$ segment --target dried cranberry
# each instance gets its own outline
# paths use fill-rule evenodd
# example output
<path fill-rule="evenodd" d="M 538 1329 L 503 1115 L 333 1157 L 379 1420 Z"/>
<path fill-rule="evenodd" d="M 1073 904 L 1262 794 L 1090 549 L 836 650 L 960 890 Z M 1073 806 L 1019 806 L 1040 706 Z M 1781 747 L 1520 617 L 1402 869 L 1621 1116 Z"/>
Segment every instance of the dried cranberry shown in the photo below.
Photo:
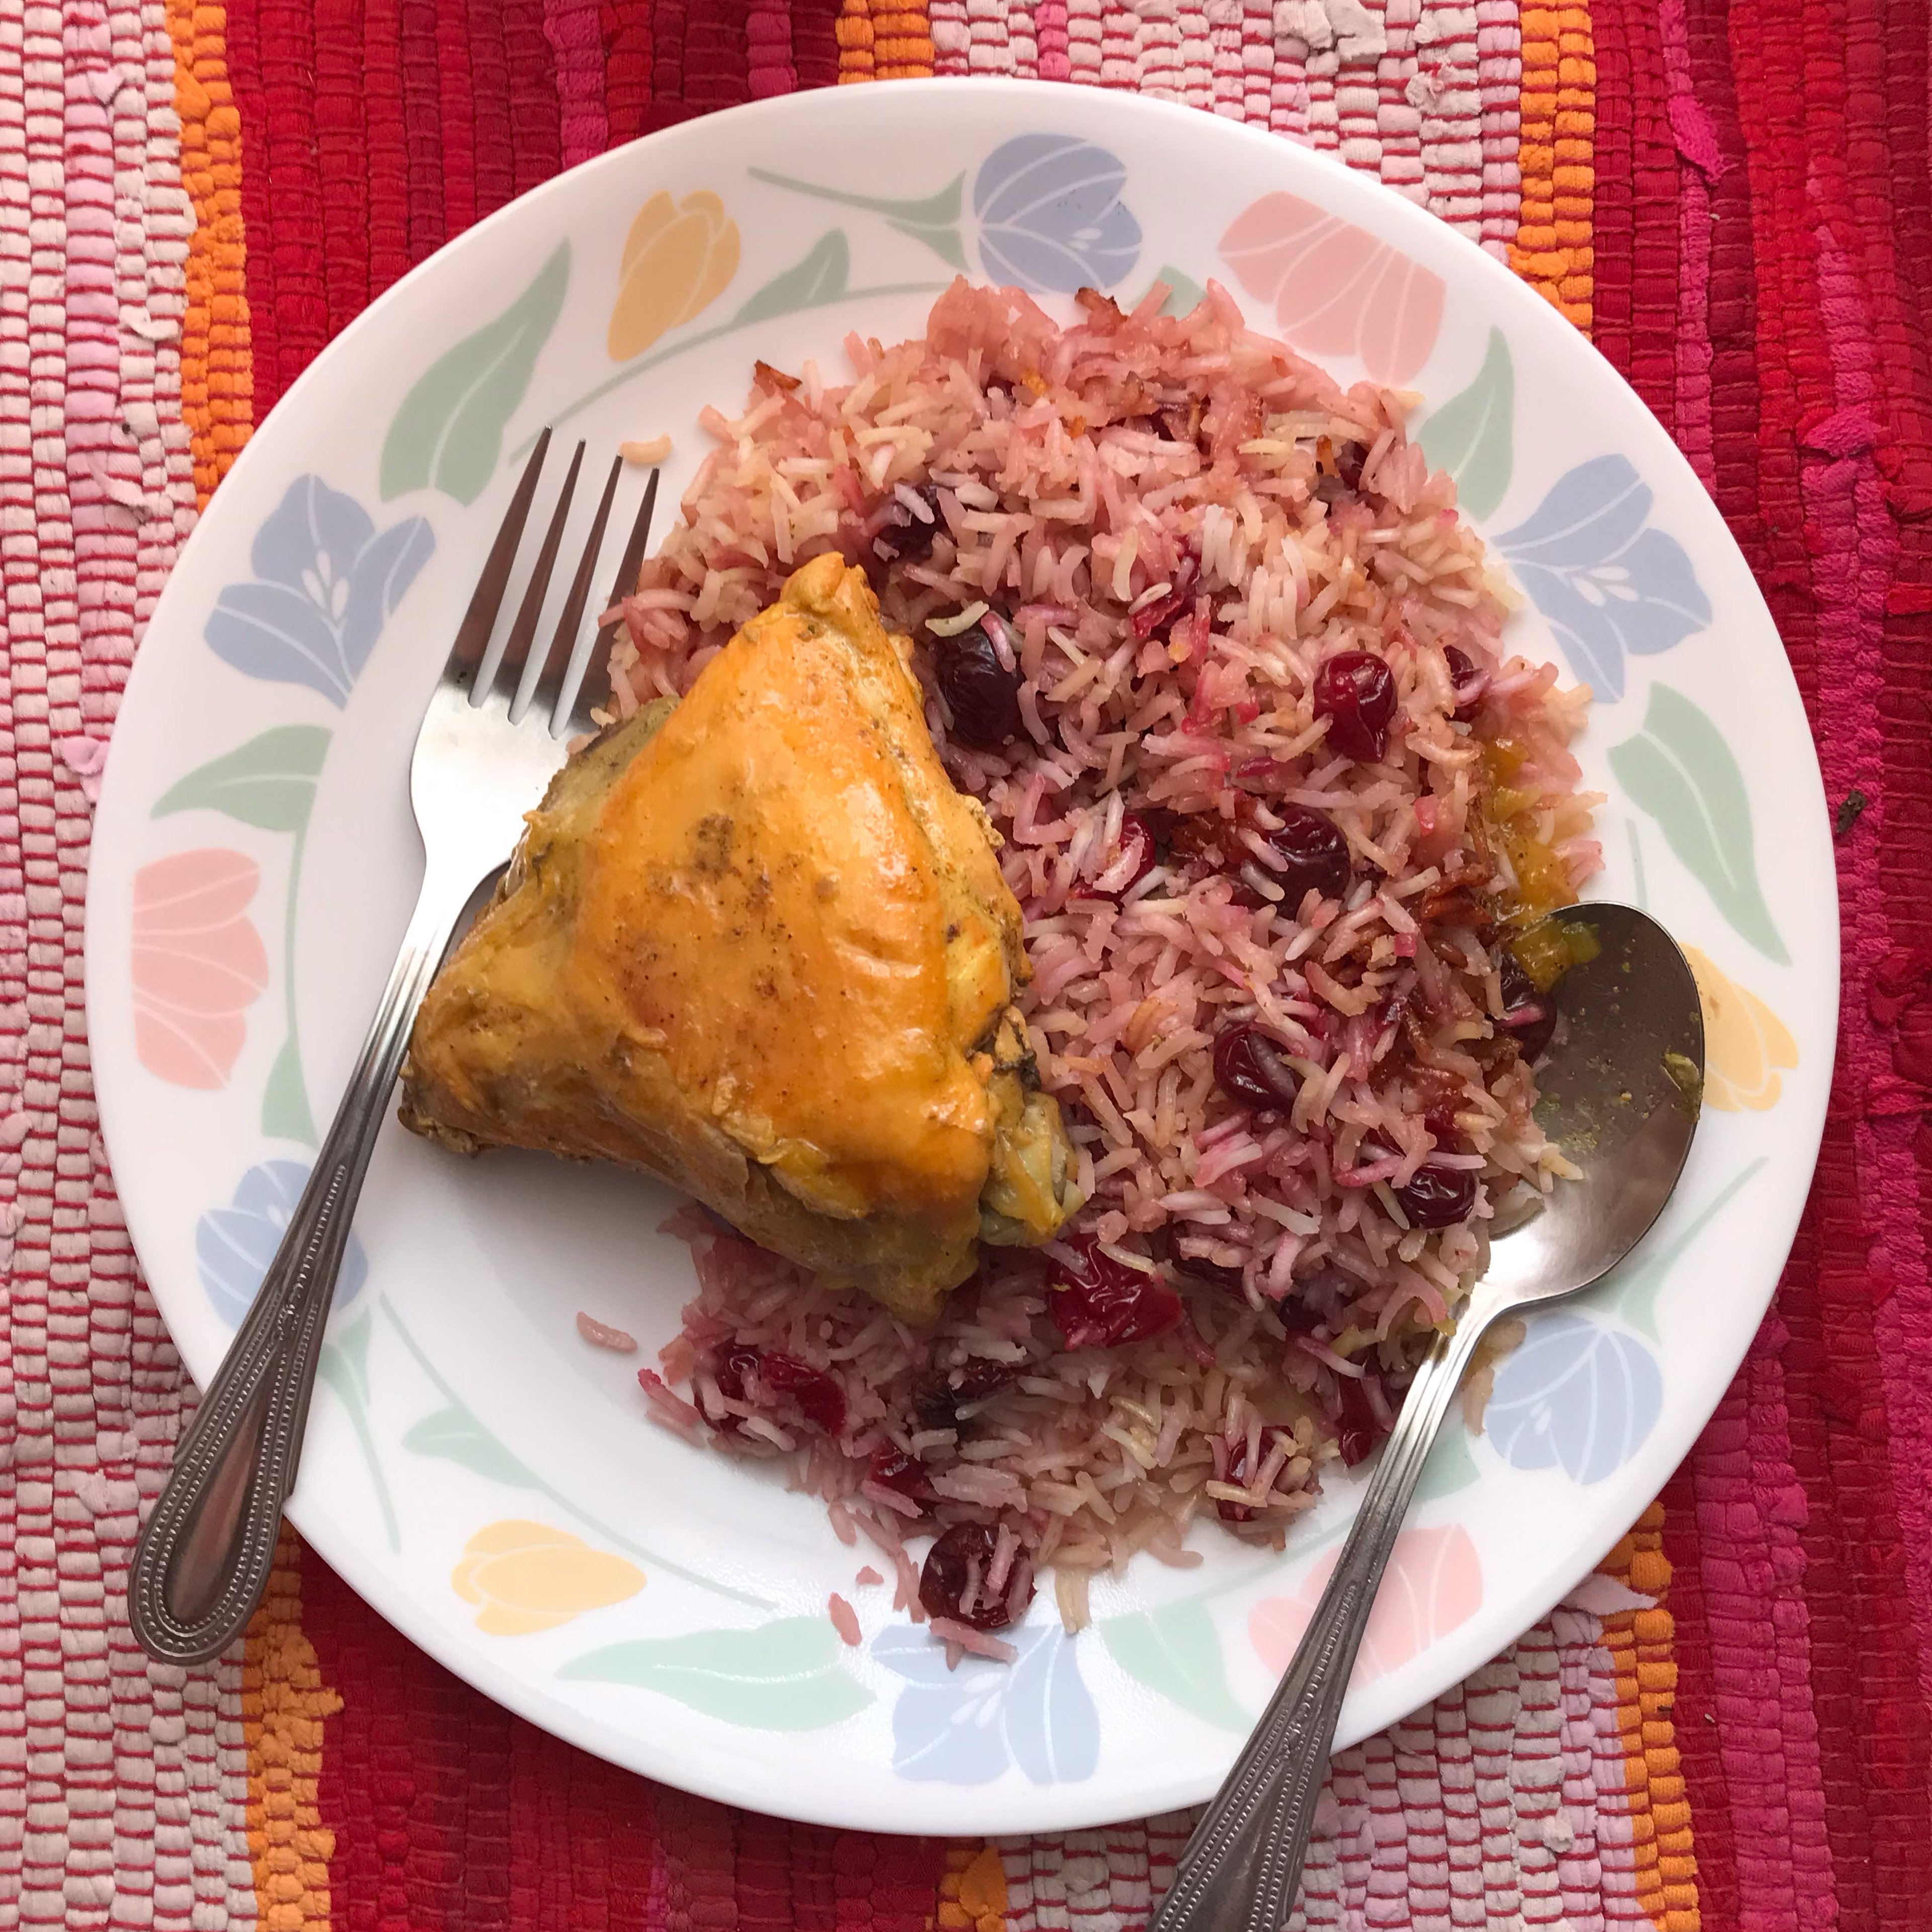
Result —
<path fill-rule="evenodd" d="M 1228 1096 L 1240 1105 L 1262 1110 L 1291 1108 L 1300 1094 L 1299 1084 L 1278 1047 L 1251 1022 L 1239 1022 L 1223 1030 L 1216 1039 L 1213 1055 L 1216 1082 Z"/>
<path fill-rule="evenodd" d="M 1136 638 L 1144 640 L 1181 613 L 1192 599 L 1198 573 L 1198 560 L 1190 553 L 1184 551 L 1172 572 L 1169 593 L 1133 611 L 1130 626 Z"/>
<path fill-rule="evenodd" d="M 1389 727 L 1396 712 L 1395 679 L 1385 662 L 1370 652 L 1346 650 L 1329 658 L 1316 674 L 1313 695 L 1314 716 L 1330 720 L 1328 743 L 1342 755 L 1362 762 L 1379 762 L 1386 752 Z"/>
<path fill-rule="evenodd" d="M 1456 723 L 1472 724 L 1481 710 L 1484 681 L 1474 661 L 1462 649 L 1452 644 L 1444 646 L 1444 654 L 1456 702 L 1452 715 Z"/>
<path fill-rule="evenodd" d="M 1350 439 L 1334 447 L 1334 460 L 1336 473 L 1345 485 L 1352 490 L 1360 489 L 1363 469 L 1368 452 L 1364 444 Z"/>
<path fill-rule="evenodd" d="M 983 627 L 976 624 L 955 636 L 934 639 L 938 682 L 952 718 L 952 735 L 963 743 L 983 750 L 994 750 L 1023 734 L 1024 726 L 1018 702 L 1022 679 L 1017 669 L 1007 670 Z"/>
<path fill-rule="evenodd" d="M 847 1418 L 844 1394 L 834 1378 L 781 1352 L 762 1350 L 747 1343 L 734 1342 L 719 1357 L 713 1376 L 721 1394 L 757 1409 L 770 1408 L 782 1421 L 799 1420 L 834 1438 L 842 1432 Z M 740 1419 L 730 1417 L 716 1425 L 725 1433 L 740 1432 Z"/>
<path fill-rule="evenodd" d="M 922 1465 L 916 1459 L 890 1443 L 874 1449 L 868 1465 L 868 1480 L 922 1507 L 932 1500 L 933 1493 Z"/>
<path fill-rule="evenodd" d="M 1234 824 L 1215 813 L 1195 813 L 1180 817 L 1168 833 L 1167 841 L 1171 856 L 1178 864 L 1202 864 L 1216 869 L 1224 869 L 1238 848 Z"/>
<path fill-rule="evenodd" d="M 1006 1628 L 1012 1620 L 1012 1607 L 1010 1607 L 1010 1577 L 995 1600 L 986 1601 L 983 1582 L 992 1562 L 998 1539 L 993 1528 L 979 1523 L 960 1523 L 943 1532 L 928 1552 L 920 1573 L 920 1601 L 929 1616 L 948 1618 L 986 1632 Z M 1030 1580 L 1024 1601 L 1016 1607 L 1023 1613 L 1034 1593 Z M 965 1600 L 969 1588 L 975 1592 L 970 1606 Z"/>
<path fill-rule="evenodd" d="M 912 1397 L 915 1414 L 922 1430 L 951 1430 L 958 1425 L 960 1409 L 987 1399 L 1010 1382 L 1018 1372 L 1014 1366 L 983 1358 L 972 1358 L 948 1370 L 937 1372 L 920 1382 Z"/>
<path fill-rule="evenodd" d="M 929 556 L 936 537 L 946 528 L 938 487 L 929 482 L 918 486 L 916 493 L 931 514 L 926 518 L 920 518 L 896 496 L 872 539 L 874 550 L 891 562 L 922 562 Z"/>
<path fill-rule="evenodd" d="M 733 1342 L 718 1357 L 713 1377 L 721 1395 L 733 1401 L 754 1404 L 754 1399 L 747 1394 L 748 1384 L 756 1375 L 760 1358 L 760 1351 L 748 1344 Z M 722 1433 L 734 1434 L 740 1432 L 742 1419 L 728 1415 L 715 1422 Z"/>
<path fill-rule="evenodd" d="M 1522 1059 L 1532 1064 L 1540 1058 L 1549 1046 L 1556 1026 L 1556 1008 L 1553 994 L 1540 993 L 1513 954 L 1504 951 L 1499 967 L 1500 988 L 1504 1010 L 1500 1023 L 1514 1040 Z"/>
<path fill-rule="evenodd" d="M 1125 880 L 1104 888 L 1103 897 L 1121 899 L 1159 862 L 1158 843 L 1154 827 L 1140 813 L 1128 812 L 1123 818 L 1118 842 L 1101 872 L 1102 876 L 1114 875 L 1123 860 L 1131 861 Z"/>
<path fill-rule="evenodd" d="M 1466 1220 L 1476 1204 L 1477 1176 L 1473 1170 L 1448 1167 L 1425 1160 L 1408 1183 L 1391 1188 L 1412 1228 L 1436 1229 L 1448 1227 Z"/>
<path fill-rule="evenodd" d="M 1236 1297 L 1246 1299 L 1243 1270 L 1218 1264 L 1204 1257 L 1182 1251 L 1173 1224 L 1166 1224 L 1158 1230 L 1153 1238 L 1156 1251 L 1175 1272 L 1191 1280 L 1219 1288 Z"/>
<path fill-rule="evenodd" d="M 1346 837 L 1328 814 L 1307 807 L 1288 803 L 1275 808 L 1284 822 L 1280 829 L 1264 834 L 1265 842 L 1284 862 L 1284 869 L 1266 874 L 1284 891 L 1282 909 L 1292 914 L 1298 910 L 1307 891 L 1313 889 L 1325 898 L 1340 899 L 1346 893 L 1352 878 L 1352 860 Z"/>
<path fill-rule="evenodd" d="M 1283 1438 L 1292 1439 L 1292 1430 L 1280 1425 L 1264 1425 L 1259 1432 L 1258 1462 L 1252 1472 L 1248 1466 L 1247 1441 L 1244 1436 L 1232 1442 L 1225 1481 L 1233 1486 L 1246 1487 L 1269 1459 L 1275 1444 Z M 1242 1525 L 1252 1521 L 1256 1513 L 1255 1507 L 1216 1498 L 1216 1510 L 1223 1522 Z"/>
<path fill-rule="evenodd" d="M 1338 1452 L 1346 1466 L 1356 1467 L 1371 1454 L 1387 1432 L 1370 1394 L 1366 1379 L 1340 1377 L 1340 1412 L 1335 1422 Z"/>
<path fill-rule="evenodd" d="M 1081 1234 L 1068 1240 L 1076 1259 L 1056 1262 L 1052 1278 L 1056 1290 L 1049 1307 L 1070 1350 L 1091 1346 L 1110 1347 L 1149 1340 L 1168 1332 L 1178 1324 L 1184 1311 L 1178 1294 L 1156 1275 L 1129 1266 L 1105 1252 L 1096 1236 Z"/>

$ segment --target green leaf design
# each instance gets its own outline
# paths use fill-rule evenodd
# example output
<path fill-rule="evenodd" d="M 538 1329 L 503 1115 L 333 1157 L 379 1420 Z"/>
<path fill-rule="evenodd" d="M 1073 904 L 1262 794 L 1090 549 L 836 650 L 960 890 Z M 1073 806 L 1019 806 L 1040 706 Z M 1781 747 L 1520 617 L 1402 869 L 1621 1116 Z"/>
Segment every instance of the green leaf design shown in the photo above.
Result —
<path fill-rule="evenodd" d="M 418 1454 L 453 1461 L 488 1479 L 514 1487 L 538 1489 L 543 1486 L 535 1476 L 460 1403 L 454 1403 L 422 1419 L 410 1429 L 403 1438 L 405 1447 Z"/>
<path fill-rule="evenodd" d="M 957 230 L 949 227 L 928 226 L 907 220 L 889 220 L 888 226 L 926 244 L 950 266 L 964 273 L 968 267 L 964 248 Z"/>
<path fill-rule="evenodd" d="M 834 229 L 824 236 L 802 260 L 755 291 L 734 318 L 733 326 L 771 318 L 838 300 L 844 296 L 848 286 L 850 263 L 849 246 L 843 230 Z"/>
<path fill-rule="evenodd" d="M 166 792 L 152 808 L 152 817 L 159 818 L 194 808 L 212 809 L 262 830 L 298 832 L 305 827 L 313 803 L 315 786 L 332 735 L 328 729 L 310 724 L 272 728 L 234 750 L 195 769 Z"/>
<path fill-rule="evenodd" d="M 1790 958 L 1762 894 L 1756 873 L 1750 808 L 1742 772 L 1724 738 L 1706 714 L 1685 696 L 1661 682 L 1653 686 L 1642 730 L 1608 753 L 1612 770 L 1629 798 L 1658 820 L 1671 850 L 1704 886 L 1732 928 L 1774 962 L 1788 964 Z"/>
<path fill-rule="evenodd" d="M 438 358 L 410 390 L 390 424 L 382 451 L 379 490 L 385 502 L 409 490 L 434 488 L 466 506 L 476 501 L 487 484 L 498 460 L 505 427 L 526 392 L 536 359 L 561 310 L 569 278 L 570 244 L 561 242 L 524 292 L 506 310 Z"/>
<path fill-rule="evenodd" d="M 756 168 L 748 170 L 752 178 L 821 200 L 878 213 L 901 223 L 924 227 L 940 227 L 956 224 L 961 214 L 964 178 L 963 172 L 946 188 L 932 196 L 917 200 L 881 198 L 830 188 Z"/>
<path fill-rule="evenodd" d="M 1472 1434 L 1459 1403 L 1453 1405 L 1442 1426 L 1418 1482 L 1414 1501 L 1418 1503 L 1437 1499 L 1459 1492 L 1477 1480 L 1478 1471 L 1473 1456 Z"/>
<path fill-rule="evenodd" d="M 350 1421 L 374 1489 L 392 1552 L 400 1551 L 400 1526 L 368 1419 L 370 1385 L 367 1361 L 373 1318 L 366 1307 L 357 1318 L 322 1344 L 318 1364 L 318 1377 L 340 1400 Z"/>
<path fill-rule="evenodd" d="M 1252 1729 L 1254 1718 L 1237 1702 L 1227 1684 L 1217 1629 L 1210 1613 L 1198 1601 L 1186 1600 L 1171 1604 L 1157 1611 L 1106 1619 L 1099 1625 L 1108 1652 L 1126 1673 L 1208 1723 L 1234 1733 L 1244 1735 Z"/>
<path fill-rule="evenodd" d="M 872 196 L 827 188 L 761 170 L 748 170 L 754 178 L 824 201 L 880 214 L 894 230 L 925 243 L 950 266 L 963 272 L 968 265 L 957 229 L 962 202 L 964 173 L 939 193 L 920 199 L 896 199 Z"/>
<path fill-rule="evenodd" d="M 650 1689 L 706 1714 L 732 1724 L 764 1730 L 801 1732 L 822 1729 L 848 1718 L 874 1702 L 874 1696 L 842 1666 L 841 1645 L 829 1620 L 821 1616 L 782 1618 L 752 1629 L 700 1632 L 670 1639 L 632 1640 L 597 1649 L 562 1666 L 557 1675 L 566 1680 L 618 1684 Z"/>
<path fill-rule="evenodd" d="M 264 1092 L 261 1118 L 262 1130 L 266 1136 L 316 1144 L 317 1136 L 306 1093 L 298 1040 L 292 1032 L 276 1056 Z"/>
<path fill-rule="evenodd" d="M 1422 426 L 1418 438 L 1432 467 L 1447 471 L 1456 482 L 1460 506 L 1468 514 L 1480 520 L 1494 513 L 1507 491 L 1512 473 L 1514 429 L 1514 370 L 1508 343 L 1501 329 L 1492 328 L 1484 363 L 1471 385 L 1442 406 Z"/>
<path fill-rule="evenodd" d="M 1170 292 L 1160 312 L 1165 316 L 1178 317 L 1186 315 L 1204 298 L 1205 290 L 1200 284 L 1170 263 L 1161 266 L 1153 280 L 1167 285 Z"/>

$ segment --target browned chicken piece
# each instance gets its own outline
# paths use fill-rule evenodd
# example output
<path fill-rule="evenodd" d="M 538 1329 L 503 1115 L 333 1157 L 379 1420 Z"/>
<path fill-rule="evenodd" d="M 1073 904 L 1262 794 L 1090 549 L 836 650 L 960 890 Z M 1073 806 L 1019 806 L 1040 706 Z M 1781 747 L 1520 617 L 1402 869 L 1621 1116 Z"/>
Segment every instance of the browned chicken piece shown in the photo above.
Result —
<path fill-rule="evenodd" d="M 505 1144 L 628 1163 L 690 1192 L 758 1242 L 923 1324 L 974 1267 L 978 1242 L 1032 1244 L 1051 1238 L 1078 1200 L 1058 1105 L 1039 1088 L 1012 994 L 1027 974 L 1019 908 L 1001 877 L 982 809 L 952 788 L 931 742 L 906 645 L 884 632 L 864 575 L 834 554 L 814 560 L 704 668 L 682 702 L 658 701 L 586 746 L 553 782 L 495 898 L 442 969 L 418 1012 L 404 1076 L 404 1123 L 466 1152 Z"/>

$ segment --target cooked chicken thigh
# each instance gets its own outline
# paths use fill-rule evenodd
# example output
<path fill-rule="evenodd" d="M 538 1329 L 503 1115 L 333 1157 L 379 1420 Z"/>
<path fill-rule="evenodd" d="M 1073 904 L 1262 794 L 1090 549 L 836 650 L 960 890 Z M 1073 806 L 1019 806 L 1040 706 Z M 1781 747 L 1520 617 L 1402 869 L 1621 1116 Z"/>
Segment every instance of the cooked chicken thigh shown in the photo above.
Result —
<path fill-rule="evenodd" d="M 923 1324 L 974 1269 L 978 1241 L 1033 1244 L 1049 1239 L 1078 1201 L 1058 1105 L 1038 1088 L 1012 993 L 1027 974 L 1019 909 L 1001 877 L 983 812 L 950 786 L 932 744 L 904 644 L 886 634 L 862 573 L 830 555 L 808 563 L 703 671 L 681 703 L 661 700 L 585 747 L 553 782 L 495 898 L 442 968 L 417 1016 L 404 1078 L 405 1124 L 464 1151 L 508 1144 L 631 1164 L 691 1192 L 758 1242 Z"/>

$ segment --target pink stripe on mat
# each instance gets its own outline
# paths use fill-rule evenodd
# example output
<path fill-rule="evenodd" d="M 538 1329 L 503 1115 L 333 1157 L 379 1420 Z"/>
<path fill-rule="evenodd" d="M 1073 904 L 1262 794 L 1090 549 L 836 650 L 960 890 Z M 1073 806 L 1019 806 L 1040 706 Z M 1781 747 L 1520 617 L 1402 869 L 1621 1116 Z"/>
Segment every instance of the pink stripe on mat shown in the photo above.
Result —
<path fill-rule="evenodd" d="M 560 116 L 563 164 L 566 168 L 604 153 L 610 142 L 605 95 L 605 74 L 599 0 L 544 0 L 543 31 L 554 54 Z"/>
<path fill-rule="evenodd" d="M 1866 1212 L 1861 1230 L 1881 1304 L 1874 1318 L 1896 1506 L 1903 1529 L 1922 1694 L 1932 1704 L 1932 1503 L 1924 1474 L 1932 1466 L 1932 1393 L 1927 1389 L 1923 1340 L 1932 1330 L 1925 1224 L 1918 1210 L 1913 1138 L 1922 1130 L 1924 1094 L 1897 1078 L 1886 1040 L 1868 1024 L 1871 974 L 1892 943 L 1880 860 L 1887 850 L 1884 736 L 1886 597 L 1898 561 L 1899 542 L 1874 450 L 1881 400 L 1877 347 L 1859 278 L 1834 221 L 1820 213 L 1815 226 L 1820 315 L 1832 358 L 1834 415 L 1810 430 L 1801 476 L 1817 584 L 1830 588 L 1817 604 L 1818 752 L 1830 800 L 1863 787 L 1870 800 L 1858 836 L 1838 844 L 1844 946 L 1841 1007 L 1856 1020 L 1840 1030 L 1841 1076 L 1860 1105 L 1854 1130 Z"/>

